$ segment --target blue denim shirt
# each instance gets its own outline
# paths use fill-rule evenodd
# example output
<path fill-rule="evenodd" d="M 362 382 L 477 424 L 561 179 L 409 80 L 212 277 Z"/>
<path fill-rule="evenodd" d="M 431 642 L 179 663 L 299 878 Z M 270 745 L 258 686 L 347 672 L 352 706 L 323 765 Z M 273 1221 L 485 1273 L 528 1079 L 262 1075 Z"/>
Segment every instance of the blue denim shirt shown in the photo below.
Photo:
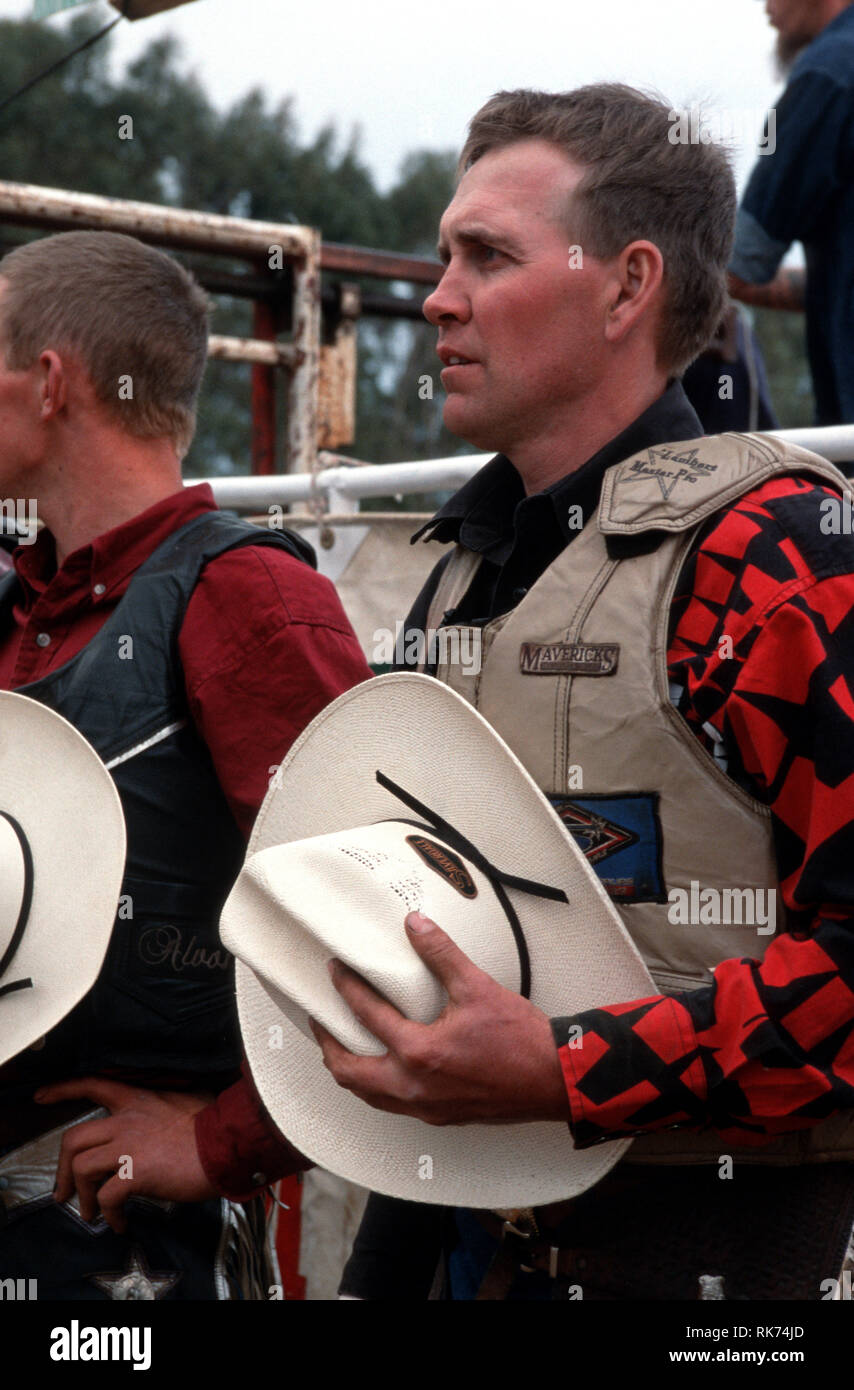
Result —
<path fill-rule="evenodd" d="M 789 245 L 797 239 L 804 244 L 807 266 L 807 346 L 817 405 L 817 424 L 854 423 L 854 4 L 842 12 L 799 54 L 776 110 L 776 148 L 757 159 L 739 210 L 731 271 L 749 283 L 765 283 L 773 277 Z"/>

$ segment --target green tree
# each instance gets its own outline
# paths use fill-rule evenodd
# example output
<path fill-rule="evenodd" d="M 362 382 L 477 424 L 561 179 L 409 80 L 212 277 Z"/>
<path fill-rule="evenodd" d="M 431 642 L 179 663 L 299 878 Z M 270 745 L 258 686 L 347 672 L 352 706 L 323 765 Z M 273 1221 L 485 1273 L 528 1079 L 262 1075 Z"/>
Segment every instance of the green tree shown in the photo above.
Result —
<path fill-rule="evenodd" d="M 810 374 L 806 355 L 804 314 L 765 309 L 753 311 L 755 331 L 764 357 L 774 407 L 782 428 L 798 428 L 814 425 L 815 405 Z"/>
<path fill-rule="evenodd" d="M 331 123 L 306 142 L 301 137 L 292 96 L 274 103 L 257 89 L 220 112 L 196 78 L 182 71 L 180 48 L 172 38 L 154 40 L 118 78 L 111 78 L 109 38 L 79 55 L 0 114 L 0 174 L 7 179 L 280 222 L 295 222 L 319 227 L 325 240 L 422 252 L 431 250 L 439 217 L 452 189 L 453 156 L 422 151 L 406 159 L 394 189 L 381 195 L 360 155 L 358 129 L 343 137 Z M 417 378 L 428 370 L 437 375 L 430 331 L 415 325 L 365 320 L 360 327 L 359 417 L 354 452 L 376 459 L 414 457 L 437 452 L 441 433 L 439 403 L 418 399 Z M 198 433 L 186 465 L 190 474 L 248 470 L 250 430 L 249 367 L 211 362 L 200 402 Z M 32 22 L 0 21 L 0 49 L 4 58 L 1 99 L 99 28 L 99 22 L 84 13 L 61 32 Z M 217 296 L 212 331 L 229 334 L 251 333 L 251 308 L 246 300 Z M 246 263 L 191 257 L 192 265 L 241 272 Z M 119 139 L 120 117 L 132 117 L 133 139 Z M 1 236 L 6 245 L 33 234 L 9 227 Z M 459 441 L 441 441 L 443 452 L 459 448 Z M 365 280 L 365 289 L 387 289 L 383 283 Z"/>

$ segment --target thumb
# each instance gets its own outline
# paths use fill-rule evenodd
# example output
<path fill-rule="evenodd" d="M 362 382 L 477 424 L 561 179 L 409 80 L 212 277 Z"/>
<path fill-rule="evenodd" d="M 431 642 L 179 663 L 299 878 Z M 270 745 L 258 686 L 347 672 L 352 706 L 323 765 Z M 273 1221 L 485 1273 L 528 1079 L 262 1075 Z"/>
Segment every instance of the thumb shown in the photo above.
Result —
<path fill-rule="evenodd" d="M 88 1077 L 47 1085 L 39 1088 L 34 1094 L 34 1098 L 38 1104 L 52 1104 L 71 1099 L 86 1099 L 104 1107 L 112 1112 L 118 1108 L 136 1093 L 136 1089 L 109 1079 Z"/>
<path fill-rule="evenodd" d="M 405 919 L 410 942 L 417 953 L 445 987 L 450 999 L 461 1003 L 471 987 L 483 979 L 483 973 L 437 924 L 420 912 L 410 912 Z"/>

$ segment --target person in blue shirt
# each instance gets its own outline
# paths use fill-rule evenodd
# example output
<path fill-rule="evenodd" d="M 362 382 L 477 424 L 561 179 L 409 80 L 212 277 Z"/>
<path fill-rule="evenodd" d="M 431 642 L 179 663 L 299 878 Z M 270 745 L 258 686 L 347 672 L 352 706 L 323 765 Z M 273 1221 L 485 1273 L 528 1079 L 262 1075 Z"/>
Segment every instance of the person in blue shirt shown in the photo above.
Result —
<path fill-rule="evenodd" d="M 766 13 L 779 34 L 777 50 L 783 68 L 791 64 L 788 83 L 775 111 L 775 136 L 753 170 L 739 210 L 730 271 L 730 294 L 754 306 L 806 310 L 807 347 L 816 403 L 816 424 L 854 423 L 854 4 L 849 0 L 766 0 Z M 805 246 L 806 270 L 778 270 L 789 245 L 798 239 Z"/>

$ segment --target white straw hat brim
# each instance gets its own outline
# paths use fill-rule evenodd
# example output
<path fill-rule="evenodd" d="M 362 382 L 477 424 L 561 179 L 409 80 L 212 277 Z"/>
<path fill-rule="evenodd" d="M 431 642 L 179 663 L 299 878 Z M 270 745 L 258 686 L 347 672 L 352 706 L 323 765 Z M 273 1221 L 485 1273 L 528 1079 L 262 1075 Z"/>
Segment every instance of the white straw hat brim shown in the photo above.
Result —
<path fill-rule="evenodd" d="M 564 890 L 569 903 L 546 901 L 514 888 L 506 890 L 525 929 L 531 960 L 531 1001 L 550 1017 L 571 1015 L 592 1007 L 655 994 L 655 985 L 598 879 L 529 774 L 481 716 L 447 686 L 426 676 L 391 673 L 353 688 L 320 713 L 290 750 L 256 820 L 247 857 L 273 846 L 412 814 L 374 778 L 378 769 L 465 835 L 498 869 Z M 437 1127 L 372 1108 L 339 1087 L 325 1067 L 319 1047 L 288 1018 L 286 1002 L 260 970 L 252 971 L 240 959 L 242 946 L 258 962 L 251 944 L 260 928 L 245 908 L 240 878 L 221 917 L 223 941 L 238 957 L 236 980 L 241 1030 L 252 1073 L 265 1105 L 284 1135 L 313 1161 L 350 1180 L 377 1191 L 414 1200 L 484 1207 L 530 1206 L 570 1198 L 598 1181 L 627 1150 L 626 1139 L 577 1152 L 564 1122 Z"/>
<path fill-rule="evenodd" d="M 93 986 L 103 963 L 116 914 L 125 861 L 125 827 L 121 804 L 112 778 L 87 740 L 65 719 L 35 700 L 10 692 L 0 692 L 0 809 L 20 822 L 34 859 L 31 909 L 21 943 L 1 982 L 31 978 L 34 986 L 0 996 L 0 1064 L 33 1044 L 58 1023 Z"/>

